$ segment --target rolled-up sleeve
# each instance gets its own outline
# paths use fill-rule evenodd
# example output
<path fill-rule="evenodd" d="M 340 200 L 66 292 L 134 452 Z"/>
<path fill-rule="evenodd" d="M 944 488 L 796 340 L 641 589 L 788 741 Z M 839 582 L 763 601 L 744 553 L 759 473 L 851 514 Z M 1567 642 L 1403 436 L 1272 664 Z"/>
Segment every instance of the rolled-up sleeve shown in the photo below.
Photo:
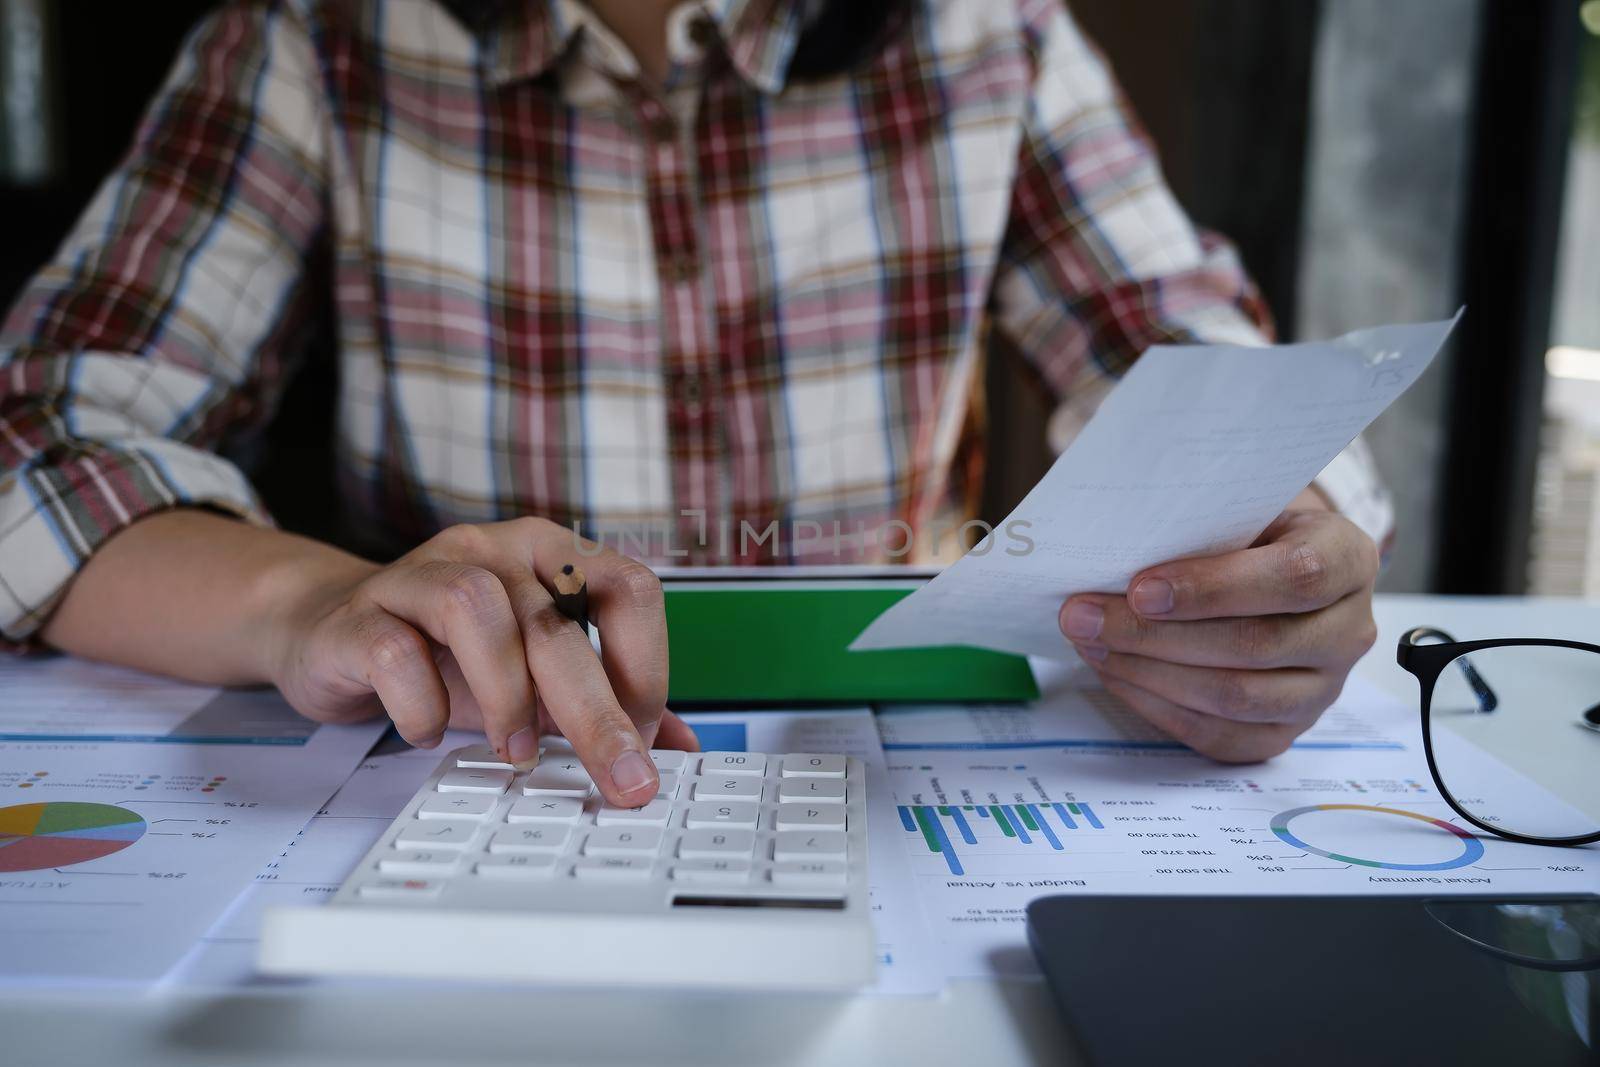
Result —
<path fill-rule="evenodd" d="M 323 231 L 327 135 L 311 38 L 287 4 L 231 4 L 195 30 L 141 126 L 127 159 L 104 185 L 52 261 L 25 288 L 0 331 L 0 638 L 18 643 L 37 631 L 77 571 L 109 537 L 143 516 L 173 506 L 211 507 L 261 524 L 269 521 L 243 473 L 216 450 L 262 423 L 276 407 L 301 320 L 310 256 Z"/>
<path fill-rule="evenodd" d="M 1022 29 L 1034 67 L 1033 90 L 1023 129 L 1011 208 L 992 291 L 991 313 L 995 329 L 1033 369 L 1060 406 L 1051 423 L 1051 445 L 1063 449 L 1131 364 L 1152 345 L 1200 343 L 1267 344 L 1274 338 L 1267 308 L 1230 243 L 1194 226 L 1163 179 L 1155 149 L 1131 113 L 1103 58 L 1081 33 L 1059 0 L 1020 0 Z M 1359 440 L 1317 479 L 1324 495 L 1383 546 L 1392 532 L 1392 509 L 1366 449 Z"/>

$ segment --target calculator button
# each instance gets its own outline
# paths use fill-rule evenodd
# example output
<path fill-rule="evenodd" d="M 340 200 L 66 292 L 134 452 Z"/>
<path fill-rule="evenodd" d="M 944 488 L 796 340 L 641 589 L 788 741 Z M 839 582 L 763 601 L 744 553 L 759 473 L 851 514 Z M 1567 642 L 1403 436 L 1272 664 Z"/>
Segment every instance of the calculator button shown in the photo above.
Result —
<path fill-rule="evenodd" d="M 602 827 L 591 831 L 583 849 L 585 856 L 636 856 L 642 854 L 653 855 L 659 848 L 663 834 L 660 830 L 648 827 Z"/>
<path fill-rule="evenodd" d="M 489 841 L 488 849 L 491 854 L 523 854 L 536 853 L 555 854 L 564 850 L 571 836 L 571 830 L 565 826 L 551 825 L 525 825 L 513 827 L 507 827 L 496 832 Z"/>
<path fill-rule="evenodd" d="M 358 890 L 358 895 L 366 899 L 408 900 L 429 899 L 439 896 L 443 886 L 442 882 L 433 880 L 409 878 L 384 878 L 362 884 Z"/>
<path fill-rule="evenodd" d="M 847 793 L 846 783 L 842 780 L 821 778 L 785 778 L 780 782 L 778 799 L 780 803 L 792 802 L 818 804 L 841 804 L 845 802 Z"/>
<path fill-rule="evenodd" d="M 847 759 L 843 756 L 800 753 L 782 756 L 782 777 L 809 777 L 842 778 L 846 776 Z"/>
<path fill-rule="evenodd" d="M 507 823 L 543 822 L 573 824 L 579 820 L 583 811 L 582 801 L 569 798 L 550 796 L 526 796 L 515 801 L 507 813 Z"/>
<path fill-rule="evenodd" d="M 736 829 L 696 829 L 686 831 L 679 842 L 678 855 L 685 859 L 722 859 L 738 857 L 748 858 L 754 850 L 755 835 L 752 831 Z"/>
<path fill-rule="evenodd" d="M 773 859 L 778 862 L 836 859 L 844 860 L 846 852 L 846 834 L 835 831 L 803 831 L 779 831 L 775 837 Z"/>
<path fill-rule="evenodd" d="M 777 808 L 776 829 L 780 831 L 818 829 L 837 830 L 841 831 L 847 829 L 846 811 L 844 806 L 836 804 L 818 804 L 780 803 Z"/>
<path fill-rule="evenodd" d="M 498 804 L 498 797 L 468 794 L 449 794 L 428 797 L 419 807 L 417 817 L 424 820 L 469 818 L 482 819 L 494 811 Z"/>
<path fill-rule="evenodd" d="M 546 735 L 539 738 L 539 748 L 542 753 L 554 755 L 569 755 L 575 753 L 575 749 L 570 741 L 561 735 Z"/>
<path fill-rule="evenodd" d="M 574 866 L 574 876 L 581 879 L 627 881 L 644 881 L 650 877 L 653 857 L 630 857 L 618 856 L 596 857 L 585 856 L 577 860 Z"/>
<path fill-rule="evenodd" d="M 437 789 L 442 793 L 468 793 L 498 795 L 504 792 L 514 776 L 510 770 L 457 768 L 445 772 L 439 781 Z"/>
<path fill-rule="evenodd" d="M 704 777 L 695 780 L 693 795 L 694 801 L 713 801 L 721 799 L 731 799 L 749 803 L 758 803 L 762 797 L 763 785 L 761 779 L 744 775 L 736 776 L 720 775 L 708 778 Z"/>
<path fill-rule="evenodd" d="M 525 796 L 557 796 L 581 799 L 587 798 L 593 787 L 592 780 L 579 761 L 572 756 L 558 756 L 554 758 L 547 758 L 531 771 L 523 781 L 523 792 Z"/>
<path fill-rule="evenodd" d="M 402 829 L 395 841 L 396 848 L 426 850 L 442 849 L 459 850 L 467 848 L 476 833 L 477 825 L 470 822 L 431 820 L 414 820 Z"/>
<path fill-rule="evenodd" d="M 649 755 L 660 774 L 677 773 L 684 771 L 688 758 L 687 752 L 673 750 L 651 750 Z"/>
<path fill-rule="evenodd" d="M 487 879 L 509 881 L 529 881 L 549 879 L 555 871 L 556 856 L 547 854 L 513 854 L 492 856 L 476 864 L 474 869 L 476 874 Z"/>
<path fill-rule="evenodd" d="M 751 803 L 694 803 L 688 809 L 684 825 L 690 829 L 733 827 L 731 828 L 756 829 L 760 807 Z"/>
<path fill-rule="evenodd" d="M 377 866 L 381 873 L 398 876 L 429 877 L 450 875 L 460 859 L 460 853 L 445 851 L 399 851 L 379 859 Z"/>
<path fill-rule="evenodd" d="M 681 783 L 681 777 L 678 773 L 664 772 L 659 774 L 658 796 L 669 800 L 676 797 Z"/>
<path fill-rule="evenodd" d="M 671 876 L 676 881 L 699 884 L 738 884 L 748 882 L 750 875 L 749 861 L 742 859 L 692 859 L 678 862 L 672 869 Z"/>
<path fill-rule="evenodd" d="M 600 807 L 596 816 L 596 824 L 601 826 L 635 825 L 665 827 L 670 816 L 671 806 L 669 801 L 658 796 L 643 806 L 631 808 L 621 808 L 606 804 Z"/>
<path fill-rule="evenodd" d="M 735 775 L 764 776 L 766 769 L 766 756 L 759 754 L 732 752 L 709 752 L 702 755 L 700 766 L 702 775 Z"/>
<path fill-rule="evenodd" d="M 455 758 L 457 768 L 501 770 L 510 771 L 514 768 L 510 762 L 502 759 L 487 745 L 474 745 L 460 751 Z"/>
<path fill-rule="evenodd" d="M 774 885 L 785 887 L 813 889 L 834 889 L 841 890 L 845 888 L 847 877 L 845 864 L 835 861 L 809 861 L 805 862 L 785 862 L 775 864 L 771 871 L 771 879 Z"/>

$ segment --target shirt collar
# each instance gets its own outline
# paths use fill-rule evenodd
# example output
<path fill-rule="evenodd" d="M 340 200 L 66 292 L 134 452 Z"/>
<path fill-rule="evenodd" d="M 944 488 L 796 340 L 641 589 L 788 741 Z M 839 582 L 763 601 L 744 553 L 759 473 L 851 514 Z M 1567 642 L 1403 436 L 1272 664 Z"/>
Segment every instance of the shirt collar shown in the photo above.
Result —
<path fill-rule="evenodd" d="M 475 27 L 480 39 L 482 65 L 491 84 L 496 88 L 542 75 L 563 57 L 591 14 L 575 0 L 505 0 L 492 6 L 491 13 Z M 686 5 L 711 18 L 725 44 L 730 64 L 750 85 L 768 94 L 781 92 L 802 26 L 804 4 L 798 0 L 700 0 Z M 684 20 L 685 11 L 674 11 L 673 20 Z"/>

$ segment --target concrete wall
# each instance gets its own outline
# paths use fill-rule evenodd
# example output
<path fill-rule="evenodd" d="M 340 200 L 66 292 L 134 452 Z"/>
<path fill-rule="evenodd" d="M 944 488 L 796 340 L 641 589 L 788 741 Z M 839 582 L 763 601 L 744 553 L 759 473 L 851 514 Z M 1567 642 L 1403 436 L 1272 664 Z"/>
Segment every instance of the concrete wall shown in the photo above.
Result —
<path fill-rule="evenodd" d="M 1444 318 L 1456 311 L 1458 241 L 1463 217 L 1474 55 L 1481 0 L 1337 0 L 1322 6 L 1313 77 L 1312 110 L 1297 317 L 1301 339 L 1321 338 L 1380 323 Z M 1450 368 L 1448 351 L 1423 379 L 1374 425 L 1367 436 L 1394 497 L 1401 534 L 1379 586 L 1388 591 L 1426 591 L 1431 583 L 1438 537 L 1438 474 L 1445 447 L 1445 411 Z M 1494 313 L 1492 308 L 1473 308 L 1461 328 L 1470 329 L 1472 316 Z"/>

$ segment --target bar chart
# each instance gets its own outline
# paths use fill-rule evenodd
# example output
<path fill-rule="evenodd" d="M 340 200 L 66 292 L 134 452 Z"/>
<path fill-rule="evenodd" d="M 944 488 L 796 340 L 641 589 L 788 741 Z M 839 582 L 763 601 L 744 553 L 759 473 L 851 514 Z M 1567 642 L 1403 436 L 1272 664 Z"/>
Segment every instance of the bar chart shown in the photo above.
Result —
<path fill-rule="evenodd" d="M 898 809 L 902 827 L 907 833 L 919 835 L 929 852 L 941 855 L 953 876 L 965 876 L 966 870 L 952 835 L 966 846 L 977 846 L 985 838 L 1060 851 L 1066 850 L 1063 840 L 1076 831 L 1105 829 L 1101 820 L 1089 804 L 1077 802 L 1046 802 L 1040 803 L 937 805 L 900 805 Z"/>

